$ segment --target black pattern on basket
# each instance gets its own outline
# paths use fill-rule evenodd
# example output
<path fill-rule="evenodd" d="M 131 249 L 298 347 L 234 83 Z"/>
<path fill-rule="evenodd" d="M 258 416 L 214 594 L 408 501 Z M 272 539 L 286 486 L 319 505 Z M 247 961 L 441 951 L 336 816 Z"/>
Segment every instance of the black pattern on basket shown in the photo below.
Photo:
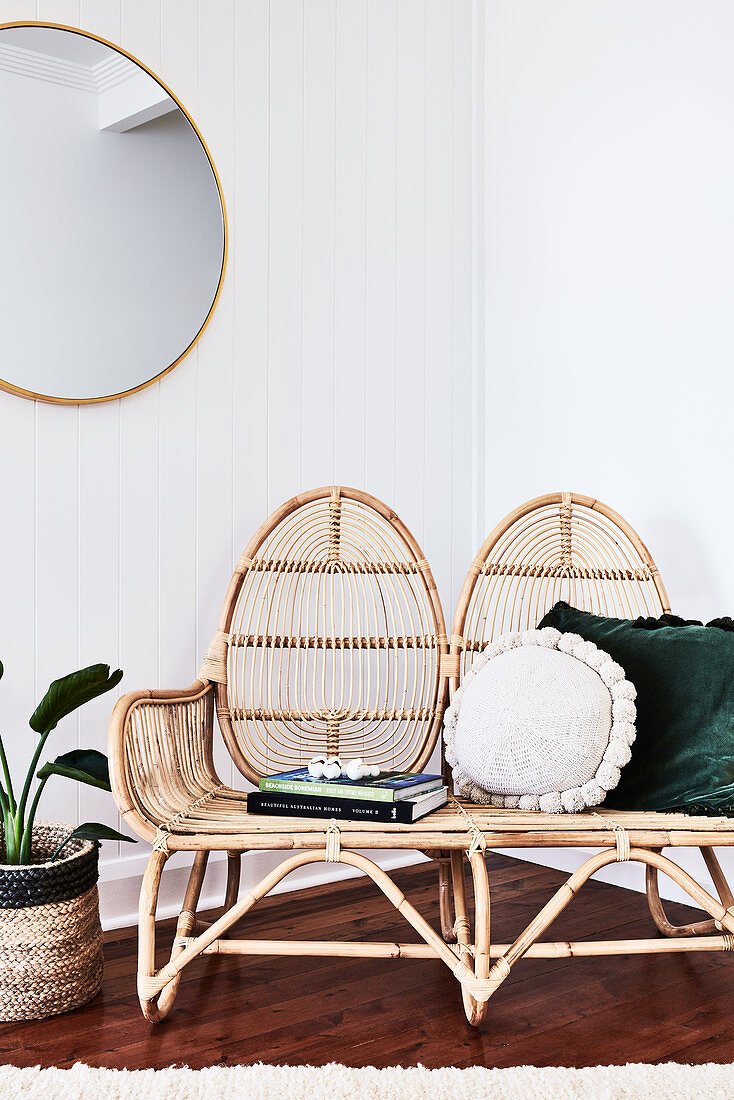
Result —
<path fill-rule="evenodd" d="M 39 823 L 35 826 L 31 865 L 22 866 L 0 865 L 0 909 L 17 909 L 73 899 L 89 891 L 98 882 L 98 843 L 74 839 L 69 842 L 58 859 L 50 863 L 50 857 L 72 830 L 72 826 Z"/>

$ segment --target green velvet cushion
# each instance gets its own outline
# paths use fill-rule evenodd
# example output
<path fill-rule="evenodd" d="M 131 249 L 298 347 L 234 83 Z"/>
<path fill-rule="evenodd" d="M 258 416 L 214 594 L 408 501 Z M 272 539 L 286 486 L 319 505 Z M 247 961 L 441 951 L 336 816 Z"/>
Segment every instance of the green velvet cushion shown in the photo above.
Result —
<path fill-rule="evenodd" d="M 659 620 L 627 620 L 599 617 L 558 602 L 538 626 L 552 626 L 563 632 L 577 633 L 611 655 L 637 689 L 637 734 L 630 761 L 622 770 L 620 784 L 608 794 L 605 807 L 632 810 L 682 811 L 699 814 L 734 815 L 734 637 L 729 620 L 718 620 L 706 626 L 665 615 Z"/>

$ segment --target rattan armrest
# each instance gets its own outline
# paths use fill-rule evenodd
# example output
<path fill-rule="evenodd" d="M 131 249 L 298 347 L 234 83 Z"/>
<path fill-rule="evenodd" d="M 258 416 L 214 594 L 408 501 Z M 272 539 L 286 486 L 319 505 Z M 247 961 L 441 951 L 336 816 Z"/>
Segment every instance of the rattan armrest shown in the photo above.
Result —
<path fill-rule="evenodd" d="M 127 693 L 118 700 L 111 717 L 108 739 L 112 790 L 118 809 L 128 825 L 144 839 L 153 840 L 160 825 L 174 816 L 185 805 L 220 784 L 213 762 L 212 741 L 214 702 L 214 684 L 198 679 L 187 688 L 178 690 L 152 689 Z"/>

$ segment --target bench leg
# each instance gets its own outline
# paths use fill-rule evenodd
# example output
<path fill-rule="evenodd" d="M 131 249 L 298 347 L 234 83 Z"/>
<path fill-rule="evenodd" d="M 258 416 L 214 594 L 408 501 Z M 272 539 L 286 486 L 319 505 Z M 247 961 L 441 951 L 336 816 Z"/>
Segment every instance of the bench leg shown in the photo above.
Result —
<path fill-rule="evenodd" d="M 156 1022 L 163 1018 L 157 1007 L 158 995 L 149 993 L 146 987 L 155 974 L 155 921 L 158 895 L 162 872 L 168 857 L 168 852 L 153 850 L 142 881 L 139 905 L 138 962 L 138 994 L 143 1016 L 152 1022 Z"/>
<path fill-rule="evenodd" d="M 188 963 L 203 954 L 244 954 L 263 953 L 256 948 L 267 942 L 268 954 L 291 954 L 305 951 L 316 955 L 343 954 L 370 957 L 434 957 L 444 962 L 463 987 L 468 984 L 471 992 L 488 958 L 488 920 L 481 918 L 476 968 L 457 956 L 459 950 L 448 946 L 380 867 L 360 853 L 342 849 L 335 854 L 332 848 L 300 851 L 290 856 L 236 901 L 234 905 L 207 927 L 195 919 L 194 912 L 205 864 L 205 853 L 200 853 L 192 871 L 185 902 L 191 906 L 182 912 L 179 927 L 192 923 L 194 935 L 177 936 L 171 959 L 159 971 L 155 972 L 155 910 L 162 869 L 168 857 L 167 853 L 154 851 L 144 877 L 140 910 L 141 933 L 138 990 L 143 1013 L 152 1023 L 162 1020 L 171 1008 L 182 971 Z M 316 862 L 341 862 L 367 874 L 397 910 L 421 937 L 424 944 L 377 943 L 348 944 L 326 941 L 293 945 L 288 941 L 250 941 L 224 938 L 225 934 L 284 878 L 297 868 Z M 481 895 L 481 877 L 487 874 L 482 860 L 481 866 L 473 864 L 480 884 L 478 890 Z M 480 1001 L 485 999 L 481 985 L 476 991 Z M 470 1007 L 469 1011 L 480 1017 L 483 1011 Z"/>
<path fill-rule="evenodd" d="M 198 904 L 209 855 L 208 850 L 196 852 L 184 898 L 183 906 L 178 918 L 175 937 L 170 957 L 173 960 L 184 948 L 182 937 L 188 937 L 197 928 L 196 909 Z M 161 992 L 158 999 L 157 1008 L 160 1018 L 164 1018 L 170 1010 L 178 993 L 181 977 L 180 972 Z"/>
<path fill-rule="evenodd" d="M 181 978 L 180 972 L 155 996 L 146 995 L 146 980 L 155 976 L 155 916 L 162 872 L 168 857 L 167 853 L 153 851 L 141 888 L 140 907 L 138 985 L 140 1003 L 144 1016 L 152 1022 L 159 1022 L 168 1015 L 177 995 Z M 209 855 L 208 850 L 196 852 L 184 897 L 183 906 L 177 921 L 176 932 L 170 958 L 175 959 L 184 949 L 186 939 L 200 928 L 196 913 Z"/>
<path fill-rule="evenodd" d="M 439 864 L 439 909 L 441 929 L 444 941 L 450 943 L 456 943 L 455 920 L 455 913 L 453 904 L 451 866 L 451 856 L 449 851 L 435 854 Z"/>
<path fill-rule="evenodd" d="M 467 944 L 471 938 L 471 929 L 468 914 L 466 886 L 464 871 L 464 852 L 459 850 L 451 850 L 450 855 L 451 887 L 451 906 L 454 920 L 451 929 L 451 942 L 462 944 Z"/>
<path fill-rule="evenodd" d="M 239 891 L 241 868 L 241 859 L 242 853 L 237 851 L 232 851 L 227 853 L 228 860 L 227 881 L 224 904 L 223 908 L 226 913 L 235 903 L 238 897 Z"/>
<path fill-rule="evenodd" d="M 229 911 L 237 901 L 239 892 L 241 873 L 241 861 L 243 853 L 236 851 L 231 851 L 227 853 L 227 881 L 224 902 L 222 912 L 223 914 Z M 229 930 L 224 933 L 225 936 L 229 934 Z"/>
<path fill-rule="evenodd" d="M 608 849 L 592 855 L 569 877 L 511 945 L 502 948 L 484 983 L 477 982 L 478 974 L 467 983 L 482 1000 L 488 999 L 509 975 L 513 964 L 530 952 L 541 936 L 556 918 L 567 906 L 590 877 L 603 867 L 614 861 L 619 861 L 619 853 Z M 655 849 L 630 848 L 622 860 L 639 862 L 658 871 L 663 871 L 687 893 L 695 904 L 711 915 L 713 925 L 724 934 L 714 939 L 718 942 L 704 941 L 706 949 L 734 951 L 734 909 L 718 902 L 685 871 Z M 585 953 L 606 955 L 627 953 L 632 945 L 637 948 L 645 941 L 592 941 L 588 945 L 592 950 Z M 575 944 L 570 943 L 538 945 L 555 949 L 545 957 L 573 957 Z M 674 944 L 666 945 L 668 951 L 676 950 Z M 714 866 L 713 861 L 706 860 L 710 867 Z"/>
<path fill-rule="evenodd" d="M 659 931 L 664 935 L 671 938 L 710 935 L 722 930 L 720 924 L 714 920 L 710 919 L 685 925 L 674 925 L 668 919 L 659 893 L 657 868 L 646 865 L 646 892 L 650 912 Z M 727 910 L 734 906 L 734 897 L 713 848 L 701 848 L 700 850 L 722 903 Z"/>
<path fill-rule="evenodd" d="M 588 858 L 565 882 L 512 944 L 491 946 L 489 881 L 483 852 L 473 850 L 469 856 L 475 897 L 473 931 L 467 907 L 463 850 L 450 852 L 451 902 L 455 916 L 452 928 L 458 942 L 449 946 L 411 904 L 383 870 L 360 853 L 342 850 L 305 850 L 290 856 L 238 900 L 239 854 L 231 852 L 224 913 L 208 927 L 195 917 L 209 852 L 196 853 L 169 962 L 158 972 L 155 967 L 155 916 L 162 872 L 169 853 L 154 849 L 142 883 L 139 913 L 138 993 L 144 1016 L 153 1023 L 165 1019 L 175 999 L 184 967 L 202 954 L 298 954 L 377 957 L 436 958 L 443 961 L 461 984 L 464 1011 L 469 1024 L 477 1028 L 487 1019 L 488 1000 L 509 975 L 513 964 L 527 954 L 548 958 L 680 949 L 675 943 L 664 945 L 657 941 L 592 941 L 588 943 L 539 943 L 540 937 L 594 873 L 615 860 L 640 862 L 656 872 L 663 871 L 689 894 L 693 902 L 709 914 L 709 921 L 676 929 L 654 905 L 658 902 L 657 877 L 648 876 L 649 895 L 654 900 L 650 909 L 671 936 L 701 936 L 700 929 L 711 924 L 721 935 L 701 938 L 691 949 L 734 951 L 734 908 L 732 892 L 711 849 L 701 850 L 721 899 L 717 901 L 680 867 L 655 849 L 630 848 L 620 857 L 620 848 L 603 850 Z M 327 941 L 301 942 L 225 939 L 230 929 L 293 870 L 313 862 L 342 862 L 367 874 L 425 943 L 343 943 Z"/>
<path fill-rule="evenodd" d="M 454 851 L 450 854 L 456 913 L 455 930 L 460 949 L 460 959 L 473 970 L 476 978 L 485 979 L 489 976 L 490 964 L 490 897 L 488 877 L 484 856 L 481 851 L 473 852 L 470 857 L 475 905 L 473 943 L 471 937 L 471 928 L 467 912 L 464 873 L 464 852 Z M 479 1001 L 462 985 L 462 1001 L 468 1023 L 476 1028 L 485 1022 L 488 1011 L 488 1000 Z"/>

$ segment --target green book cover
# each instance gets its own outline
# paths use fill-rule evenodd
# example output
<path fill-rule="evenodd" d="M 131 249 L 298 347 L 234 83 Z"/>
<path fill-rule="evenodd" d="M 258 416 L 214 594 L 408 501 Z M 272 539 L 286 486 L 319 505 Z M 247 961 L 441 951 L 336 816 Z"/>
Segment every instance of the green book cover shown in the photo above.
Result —
<path fill-rule="evenodd" d="M 352 781 L 343 779 L 327 780 L 318 780 L 311 777 L 307 768 L 300 768 L 287 772 L 261 778 L 259 782 L 259 790 L 304 795 L 313 795 L 348 799 L 353 798 L 375 801 L 388 802 L 414 796 L 444 782 L 440 775 L 419 774 L 406 772 L 386 773 L 375 779 Z"/>

